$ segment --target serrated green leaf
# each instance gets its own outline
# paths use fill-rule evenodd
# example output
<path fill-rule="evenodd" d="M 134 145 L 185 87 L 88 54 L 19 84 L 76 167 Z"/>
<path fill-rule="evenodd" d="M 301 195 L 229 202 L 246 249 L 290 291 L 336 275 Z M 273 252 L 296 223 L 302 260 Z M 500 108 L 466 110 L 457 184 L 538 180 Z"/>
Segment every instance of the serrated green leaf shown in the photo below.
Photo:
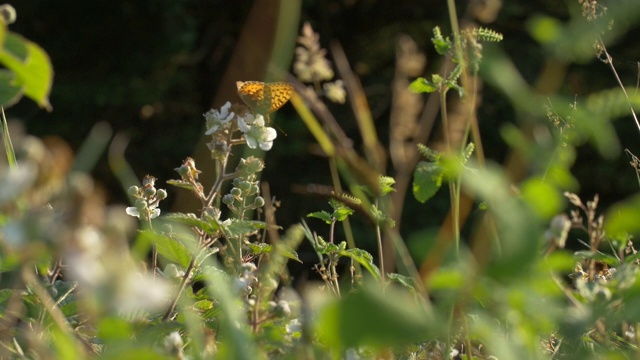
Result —
<path fill-rule="evenodd" d="M 348 257 L 354 260 L 366 268 L 369 273 L 377 280 L 380 278 L 380 271 L 374 263 L 373 258 L 369 253 L 361 249 L 355 248 L 341 251 L 340 255 Z"/>
<path fill-rule="evenodd" d="M 432 41 L 433 44 L 435 49 L 439 55 L 446 55 L 450 50 L 452 46 L 451 42 L 447 39 L 441 38 L 433 38 Z"/>
<path fill-rule="evenodd" d="M 190 226 L 195 227 L 205 232 L 210 235 L 214 234 L 221 229 L 219 223 L 213 220 L 211 221 L 206 221 L 198 218 L 193 214 L 175 213 L 171 213 L 164 216 L 164 218 L 172 221 Z"/>
<path fill-rule="evenodd" d="M 266 223 L 259 221 L 239 220 L 235 219 L 231 219 L 231 222 L 225 228 L 227 236 L 233 238 L 241 236 L 248 236 L 258 231 L 266 228 Z"/>
<path fill-rule="evenodd" d="M 353 214 L 355 212 L 350 208 L 346 207 L 342 207 L 342 208 L 336 210 L 333 214 L 333 216 L 336 220 L 340 222 L 346 220 L 349 216 Z"/>
<path fill-rule="evenodd" d="M 414 196 L 419 202 L 423 203 L 435 195 L 441 186 L 442 185 L 443 175 L 442 168 L 438 163 L 426 162 L 419 162 L 414 172 L 413 191 Z"/>
<path fill-rule="evenodd" d="M 194 188 L 192 184 L 185 182 L 181 180 L 167 180 L 167 184 L 180 188 L 192 191 L 194 190 Z"/>
<path fill-rule="evenodd" d="M 253 255 L 261 255 L 263 254 L 272 252 L 273 248 L 270 244 L 265 243 L 261 243 L 255 244 L 256 243 L 251 243 L 250 242 L 249 247 Z"/>
<path fill-rule="evenodd" d="M 300 263 L 304 263 L 299 259 L 299 257 L 296 251 L 292 248 L 287 246 L 288 247 L 284 247 L 281 249 L 283 256 L 292 260 L 296 261 Z"/>
<path fill-rule="evenodd" d="M 317 211 L 319 212 L 314 212 L 307 215 L 307 217 L 316 218 L 320 219 L 327 223 L 327 224 L 331 224 L 332 222 L 332 218 L 330 214 L 328 212 L 324 211 Z"/>
<path fill-rule="evenodd" d="M 409 89 L 410 90 L 415 93 L 431 93 L 436 91 L 440 88 L 434 83 L 430 82 L 424 78 L 420 77 L 415 80 L 410 84 Z"/>

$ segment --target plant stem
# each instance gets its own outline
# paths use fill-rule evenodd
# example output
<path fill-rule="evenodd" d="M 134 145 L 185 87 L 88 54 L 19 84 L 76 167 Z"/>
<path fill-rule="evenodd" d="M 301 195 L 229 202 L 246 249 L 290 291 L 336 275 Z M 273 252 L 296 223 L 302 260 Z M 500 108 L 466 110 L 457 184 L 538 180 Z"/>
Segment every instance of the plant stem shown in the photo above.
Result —
<path fill-rule="evenodd" d="M 196 257 L 194 256 L 190 262 L 181 281 L 181 283 L 178 291 L 172 302 L 162 318 L 162 321 L 166 321 L 170 319 L 171 315 L 175 309 L 181 295 L 184 291 L 193 270 L 195 266 Z"/>

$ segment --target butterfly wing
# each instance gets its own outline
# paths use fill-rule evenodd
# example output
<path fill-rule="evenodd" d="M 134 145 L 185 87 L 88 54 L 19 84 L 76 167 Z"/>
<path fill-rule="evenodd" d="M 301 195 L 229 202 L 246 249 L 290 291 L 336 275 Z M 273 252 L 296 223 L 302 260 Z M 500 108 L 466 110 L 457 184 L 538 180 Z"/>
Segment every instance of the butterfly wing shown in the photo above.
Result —
<path fill-rule="evenodd" d="M 284 105 L 290 98 L 293 91 L 293 85 L 284 82 L 268 83 L 253 81 L 242 82 L 238 81 L 236 84 L 238 89 L 238 93 L 243 102 L 250 108 L 253 113 L 265 115 L 275 111 Z"/>

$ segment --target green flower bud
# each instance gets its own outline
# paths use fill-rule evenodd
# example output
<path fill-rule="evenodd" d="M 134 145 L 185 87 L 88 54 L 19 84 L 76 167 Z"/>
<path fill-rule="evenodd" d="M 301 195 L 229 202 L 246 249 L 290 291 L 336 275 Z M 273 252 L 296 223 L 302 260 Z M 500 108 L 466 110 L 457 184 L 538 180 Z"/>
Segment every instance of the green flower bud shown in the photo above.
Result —
<path fill-rule="evenodd" d="M 159 189 L 156 194 L 158 199 L 161 200 L 166 199 L 167 197 L 167 193 L 165 189 Z"/>
<path fill-rule="evenodd" d="M 156 192 L 156 188 L 154 187 L 146 187 L 144 190 L 144 195 L 149 198 L 155 196 Z"/>
<path fill-rule="evenodd" d="M 128 188 L 128 194 L 134 196 L 138 194 L 140 189 L 138 186 L 133 185 Z"/>
<path fill-rule="evenodd" d="M 257 207 L 263 207 L 265 203 L 264 198 L 260 196 L 257 196 L 254 200 L 254 205 Z"/>
<path fill-rule="evenodd" d="M 223 195 L 222 202 L 227 205 L 231 205 L 233 204 L 235 199 L 234 199 L 233 195 L 229 194 L 228 194 L 224 196 Z"/>

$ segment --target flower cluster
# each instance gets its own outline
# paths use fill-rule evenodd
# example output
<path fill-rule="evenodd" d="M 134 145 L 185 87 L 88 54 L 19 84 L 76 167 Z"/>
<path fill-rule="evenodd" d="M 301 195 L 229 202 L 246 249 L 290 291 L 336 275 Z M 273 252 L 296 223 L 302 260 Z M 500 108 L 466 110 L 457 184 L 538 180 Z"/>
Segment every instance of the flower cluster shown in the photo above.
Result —
<path fill-rule="evenodd" d="M 293 70 L 300 81 L 310 83 L 318 84 L 322 82 L 326 82 L 323 86 L 325 96 L 331 101 L 343 104 L 346 100 L 346 93 L 342 80 L 337 80 L 333 82 L 327 82 L 334 78 L 334 72 L 329 61 L 326 57 L 326 50 L 322 48 L 319 43 L 319 34 L 315 33 L 309 23 L 305 23 L 302 30 L 302 36 L 298 37 L 298 43 L 302 46 L 296 47 L 296 59 L 293 66 Z"/>
<path fill-rule="evenodd" d="M 153 219 L 159 216 L 161 211 L 158 207 L 159 202 L 167 197 L 167 192 L 163 189 L 156 189 L 155 184 L 156 178 L 147 174 L 143 180 L 143 187 L 131 186 L 128 191 L 129 195 L 136 197 L 135 206 L 126 208 L 126 214 L 137 217 L 143 220 L 148 220 Z"/>
<path fill-rule="evenodd" d="M 277 136 L 276 130 L 267 126 L 262 115 L 256 115 L 246 112 L 241 115 L 236 112 L 232 111 L 231 103 L 229 101 L 218 110 L 210 109 L 204 116 L 206 120 L 206 130 L 205 135 L 210 135 L 214 138 L 208 145 L 214 156 L 214 158 L 222 156 L 228 152 L 231 142 L 229 137 L 235 128 L 241 131 L 248 147 L 254 149 L 259 147 L 262 150 L 267 151 L 271 149 L 274 141 Z"/>

